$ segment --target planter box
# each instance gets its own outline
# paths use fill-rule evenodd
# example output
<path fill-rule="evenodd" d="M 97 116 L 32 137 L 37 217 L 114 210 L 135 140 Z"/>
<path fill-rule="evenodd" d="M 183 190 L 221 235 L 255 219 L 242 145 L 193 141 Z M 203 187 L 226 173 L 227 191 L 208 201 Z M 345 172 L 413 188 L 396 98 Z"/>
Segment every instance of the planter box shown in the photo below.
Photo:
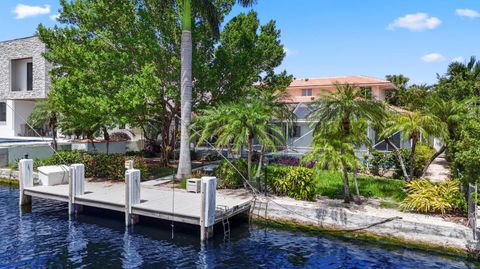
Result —
<path fill-rule="evenodd" d="M 126 151 L 126 147 L 127 141 L 112 141 L 108 143 L 108 152 L 107 149 L 107 142 L 103 141 L 99 142 L 93 142 L 94 146 L 93 146 L 91 142 L 83 141 L 75 141 L 73 142 L 72 143 L 72 150 L 78 150 L 90 152 L 103 153 L 113 153 L 124 154 Z"/>

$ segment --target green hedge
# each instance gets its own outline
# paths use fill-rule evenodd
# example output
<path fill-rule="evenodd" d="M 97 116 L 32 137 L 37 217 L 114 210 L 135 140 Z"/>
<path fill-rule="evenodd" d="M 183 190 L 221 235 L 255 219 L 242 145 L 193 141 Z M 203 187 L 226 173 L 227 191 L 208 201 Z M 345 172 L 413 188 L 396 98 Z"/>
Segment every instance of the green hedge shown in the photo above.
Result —
<path fill-rule="evenodd" d="M 137 156 L 133 156 L 127 157 L 120 154 L 114 154 L 98 153 L 94 154 L 82 151 L 59 151 L 58 154 L 54 154 L 51 159 L 42 162 L 45 165 L 62 165 L 60 164 L 70 165 L 76 163 L 83 163 L 85 166 L 85 176 L 87 177 L 104 178 L 108 180 L 115 180 L 120 181 L 124 180 L 125 174 L 125 161 L 128 159 L 134 159 L 134 168 L 140 170 L 142 177 L 148 177 L 148 170 L 143 157 Z"/>

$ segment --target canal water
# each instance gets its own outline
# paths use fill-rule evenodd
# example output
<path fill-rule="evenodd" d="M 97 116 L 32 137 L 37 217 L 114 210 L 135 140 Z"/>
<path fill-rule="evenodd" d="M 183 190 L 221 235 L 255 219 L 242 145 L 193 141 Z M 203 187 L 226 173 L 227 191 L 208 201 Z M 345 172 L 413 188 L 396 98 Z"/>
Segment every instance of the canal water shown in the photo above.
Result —
<path fill-rule="evenodd" d="M 18 189 L 0 186 L 0 268 L 187 268 L 381 268 L 475 268 L 474 264 L 460 258 L 445 257 L 426 252 L 412 250 L 400 247 L 396 248 L 375 245 L 329 236 L 311 235 L 292 230 L 281 230 L 244 224 L 232 228 L 231 240 L 225 242 L 221 235 L 204 245 L 200 244 L 198 232 L 187 232 L 185 227 L 175 226 L 174 239 L 169 225 L 141 224 L 126 231 L 121 217 L 107 216 L 105 212 L 96 212 L 80 215 L 77 219 L 72 221 L 67 217 L 67 204 L 34 199 L 32 213 L 20 214 L 18 207 Z"/>

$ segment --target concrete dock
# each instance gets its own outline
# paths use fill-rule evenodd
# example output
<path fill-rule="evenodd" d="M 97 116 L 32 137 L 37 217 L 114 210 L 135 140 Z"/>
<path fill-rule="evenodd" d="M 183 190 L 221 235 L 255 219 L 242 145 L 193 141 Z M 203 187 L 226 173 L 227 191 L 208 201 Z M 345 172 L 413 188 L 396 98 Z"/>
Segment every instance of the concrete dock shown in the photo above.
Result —
<path fill-rule="evenodd" d="M 139 220 L 139 216 L 143 216 L 200 226 L 202 241 L 213 236 L 213 226 L 217 223 L 222 222 L 226 234 L 229 234 L 229 218 L 248 211 L 251 205 L 251 199 L 218 194 L 216 190 L 217 179 L 213 177 L 202 177 L 201 182 L 201 193 L 190 193 L 183 190 L 179 190 L 141 186 L 140 181 L 140 171 L 135 169 L 126 169 L 125 182 L 89 182 L 85 180 L 85 170 L 83 164 L 76 164 L 69 166 L 47 166 L 37 168 L 43 171 L 39 177 L 42 183 L 49 182 L 45 185 L 34 184 L 33 175 L 33 159 L 24 159 L 19 162 L 20 177 L 20 195 L 19 204 L 21 208 L 31 207 L 32 197 L 65 202 L 69 204 L 69 214 L 73 215 L 81 212 L 83 206 L 105 209 L 125 213 L 125 226 L 135 225 Z"/>
<path fill-rule="evenodd" d="M 170 190 L 141 187 L 141 194 L 140 203 L 132 206 L 132 214 L 191 224 L 194 225 L 199 225 L 201 209 L 201 193 L 189 193 L 178 190 L 174 193 Z M 85 187 L 85 195 L 80 195 L 75 197 L 75 204 L 123 212 L 125 211 L 125 183 L 118 183 L 104 182 L 100 183 L 86 182 Z M 217 207 L 223 207 L 217 211 L 215 223 L 219 222 L 225 217 L 230 217 L 244 212 L 250 208 L 250 199 L 231 198 L 217 193 L 216 202 Z M 24 195 L 46 199 L 69 202 L 69 185 L 65 185 L 47 186 L 36 186 L 24 188 Z M 172 212 L 172 204 L 174 196 L 174 208 Z"/>

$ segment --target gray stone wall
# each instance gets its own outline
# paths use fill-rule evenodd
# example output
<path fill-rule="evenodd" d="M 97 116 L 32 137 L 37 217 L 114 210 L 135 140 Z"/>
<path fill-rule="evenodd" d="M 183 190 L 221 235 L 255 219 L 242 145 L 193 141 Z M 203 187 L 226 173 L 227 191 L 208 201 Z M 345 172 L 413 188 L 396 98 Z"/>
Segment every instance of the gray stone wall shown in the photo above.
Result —
<path fill-rule="evenodd" d="M 45 45 L 36 36 L 24 38 L 0 42 L 0 99 L 35 99 L 46 98 L 50 83 L 49 72 L 50 65 L 41 54 L 46 51 Z M 33 68 L 33 91 L 11 91 L 11 60 L 24 59 L 26 58 L 32 58 Z"/>

